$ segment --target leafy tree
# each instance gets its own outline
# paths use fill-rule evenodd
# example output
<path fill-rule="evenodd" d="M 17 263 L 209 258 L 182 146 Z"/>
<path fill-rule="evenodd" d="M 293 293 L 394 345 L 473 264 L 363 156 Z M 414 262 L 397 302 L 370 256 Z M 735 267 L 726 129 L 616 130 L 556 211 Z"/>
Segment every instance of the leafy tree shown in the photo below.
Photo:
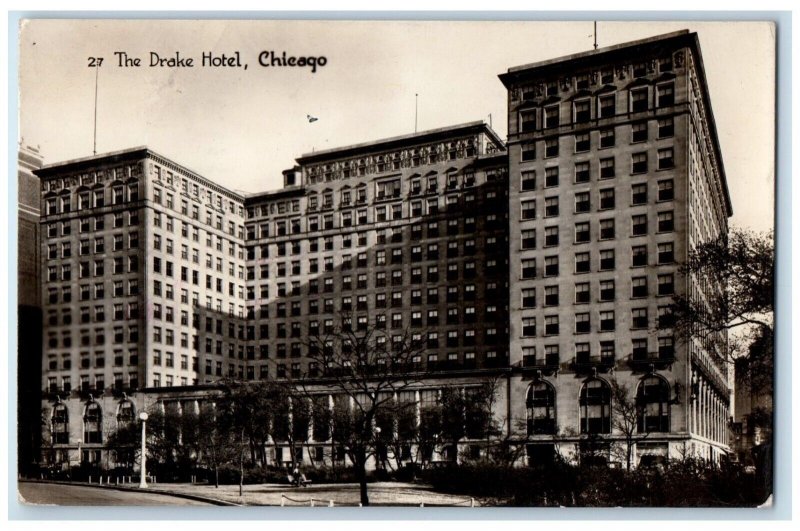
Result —
<path fill-rule="evenodd" d="M 764 234 L 745 230 L 735 229 L 719 238 L 697 246 L 690 251 L 686 263 L 681 266 L 681 273 L 694 278 L 698 284 L 722 284 L 723 290 L 705 289 L 704 300 L 689 294 L 676 295 L 673 299 L 671 319 L 659 324 L 660 328 L 672 329 L 681 337 L 700 340 L 717 351 L 720 357 L 730 360 L 745 353 L 746 346 L 762 334 L 772 335 L 773 330 L 774 292 L 774 248 L 772 231 Z M 727 336 L 728 331 L 736 331 L 738 340 L 730 344 Z"/>

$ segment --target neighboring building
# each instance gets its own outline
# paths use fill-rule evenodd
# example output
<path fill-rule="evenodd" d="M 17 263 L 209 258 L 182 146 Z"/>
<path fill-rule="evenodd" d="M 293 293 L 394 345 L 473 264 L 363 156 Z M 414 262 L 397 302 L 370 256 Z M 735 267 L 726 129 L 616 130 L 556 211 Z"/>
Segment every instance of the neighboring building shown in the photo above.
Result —
<path fill-rule="evenodd" d="M 41 283 L 40 278 L 40 190 L 39 179 L 32 172 L 42 166 L 43 159 L 37 148 L 21 144 L 18 156 L 18 278 L 17 282 L 18 298 L 17 332 L 18 342 L 17 365 L 17 410 L 18 414 L 17 443 L 18 471 L 27 474 L 29 466 L 38 461 L 41 432 L 41 409 L 42 317 L 40 298 Z"/>
<path fill-rule="evenodd" d="M 688 294 L 701 301 L 706 290 L 724 289 L 720 283 L 683 277 L 678 268 L 691 247 L 726 233 L 731 207 L 697 35 L 684 31 L 510 69 L 499 77 L 509 90 L 510 270 L 510 364 L 523 367 L 523 375 L 512 392 L 515 416 L 529 419 L 530 456 L 535 460 L 557 448 L 567 453 L 599 434 L 607 441 L 621 438 L 613 424 L 611 379 L 627 387 L 643 407 L 638 430 L 649 435 L 637 445 L 638 456 L 651 460 L 688 453 L 714 459 L 728 450 L 727 430 L 729 394 L 725 354 L 707 350 L 698 341 L 675 336 L 668 330 L 653 331 L 658 320 L 668 319 L 672 294 Z"/>
<path fill-rule="evenodd" d="M 47 394 L 48 461 L 115 465 L 104 435 L 144 407 L 199 408 L 220 379 L 296 381 L 303 378 L 333 405 L 326 370 L 309 357 L 309 339 L 346 324 L 356 330 L 376 329 L 392 344 L 407 333 L 426 346 L 409 370 L 422 376 L 402 399 L 424 405 L 450 384 L 468 389 L 489 377 L 498 382 L 495 415 L 509 440 L 527 446 L 530 463 L 560 453 L 578 458 L 584 450 L 612 459 L 609 443 L 621 440 L 612 420 L 611 379 L 628 386 L 643 408 L 636 462 L 689 453 L 715 459 L 727 449 L 728 374 L 720 356 L 667 331 L 652 332 L 657 319 L 670 319 L 667 310 L 674 293 L 702 293 L 722 286 L 681 277 L 677 266 L 691 247 L 725 232 L 731 210 L 696 35 L 683 32 L 516 68 L 499 77 L 509 89 L 509 149 L 486 124 L 475 122 L 303 155 L 285 175 L 282 190 L 245 195 L 232 192 L 144 147 L 49 165 L 36 172 L 42 182 L 42 258 L 44 323 L 43 382 Z M 304 460 L 327 461 L 329 440 L 315 440 L 311 427 Z M 281 463 L 293 458 L 278 441 L 266 460 Z M 466 438 L 472 456 L 481 455 L 480 442 Z M 452 457 L 452 447 L 431 458 Z"/>

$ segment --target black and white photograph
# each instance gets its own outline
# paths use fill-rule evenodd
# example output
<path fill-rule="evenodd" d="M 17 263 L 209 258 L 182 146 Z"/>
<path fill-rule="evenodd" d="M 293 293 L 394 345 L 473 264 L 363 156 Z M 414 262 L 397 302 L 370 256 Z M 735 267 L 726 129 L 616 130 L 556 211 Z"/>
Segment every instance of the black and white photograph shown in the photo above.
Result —
<path fill-rule="evenodd" d="M 362 507 L 457 508 L 525 507 L 768 508 L 773 502 L 774 388 L 775 270 L 776 28 L 772 22 L 679 20 L 671 21 L 242 20 L 26 18 L 19 25 L 18 161 L 16 455 L 19 502 L 45 512 L 48 506 Z"/>

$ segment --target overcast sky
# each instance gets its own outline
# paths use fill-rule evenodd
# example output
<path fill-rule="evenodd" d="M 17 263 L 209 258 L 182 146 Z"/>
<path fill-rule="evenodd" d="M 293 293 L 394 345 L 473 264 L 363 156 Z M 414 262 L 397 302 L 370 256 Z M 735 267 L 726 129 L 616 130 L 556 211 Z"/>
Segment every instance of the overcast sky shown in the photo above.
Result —
<path fill-rule="evenodd" d="M 20 132 L 24 142 L 39 147 L 47 164 L 93 154 L 95 69 L 88 67 L 88 57 L 104 57 L 98 78 L 97 153 L 145 145 L 206 177 L 235 190 L 254 192 L 278 188 L 282 183 L 281 171 L 294 165 L 294 159 L 304 153 L 414 132 L 415 93 L 418 93 L 418 130 L 492 118 L 493 127 L 504 139 L 507 133 L 505 88 L 496 76 L 513 66 L 589 50 L 592 45 L 592 22 L 442 22 L 136 21 L 65 21 L 37 20 L 26 23 L 20 38 Z M 698 31 L 734 209 L 733 224 L 765 231 L 773 225 L 774 134 L 774 30 L 769 24 L 741 22 L 703 23 L 693 22 L 598 23 L 598 40 L 601 47 L 681 29 Z M 324 56 L 328 63 L 312 74 L 311 68 L 258 66 L 259 52 L 270 51 L 291 56 Z M 203 52 L 231 55 L 238 50 L 246 68 L 201 68 Z M 176 55 L 195 60 L 195 68 L 150 68 L 151 51 L 166 59 Z M 115 50 L 142 59 L 140 68 L 119 68 Z M 311 124 L 306 115 L 319 118 Z"/>

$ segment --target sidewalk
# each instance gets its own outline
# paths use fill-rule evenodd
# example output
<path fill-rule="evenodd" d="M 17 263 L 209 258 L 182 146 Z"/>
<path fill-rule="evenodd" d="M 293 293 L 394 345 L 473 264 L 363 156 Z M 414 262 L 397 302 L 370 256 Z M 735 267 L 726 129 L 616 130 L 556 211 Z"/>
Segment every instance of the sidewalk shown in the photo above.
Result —
<path fill-rule="evenodd" d="M 218 499 L 230 503 L 258 506 L 282 506 L 310 506 L 313 497 L 315 506 L 328 506 L 331 500 L 337 506 L 358 506 L 360 499 L 359 485 L 355 483 L 314 485 L 304 488 L 291 487 L 285 484 L 268 484 L 244 485 L 243 491 L 244 496 L 239 498 L 239 485 L 221 485 L 217 489 L 213 485 L 177 483 L 148 484 L 148 490 L 182 494 Z M 452 495 L 435 492 L 428 487 L 410 483 L 378 482 L 368 484 L 369 505 L 382 506 L 451 506 L 470 508 L 472 501 L 469 497 Z M 481 506 L 478 499 L 474 501 L 474 507 Z"/>

